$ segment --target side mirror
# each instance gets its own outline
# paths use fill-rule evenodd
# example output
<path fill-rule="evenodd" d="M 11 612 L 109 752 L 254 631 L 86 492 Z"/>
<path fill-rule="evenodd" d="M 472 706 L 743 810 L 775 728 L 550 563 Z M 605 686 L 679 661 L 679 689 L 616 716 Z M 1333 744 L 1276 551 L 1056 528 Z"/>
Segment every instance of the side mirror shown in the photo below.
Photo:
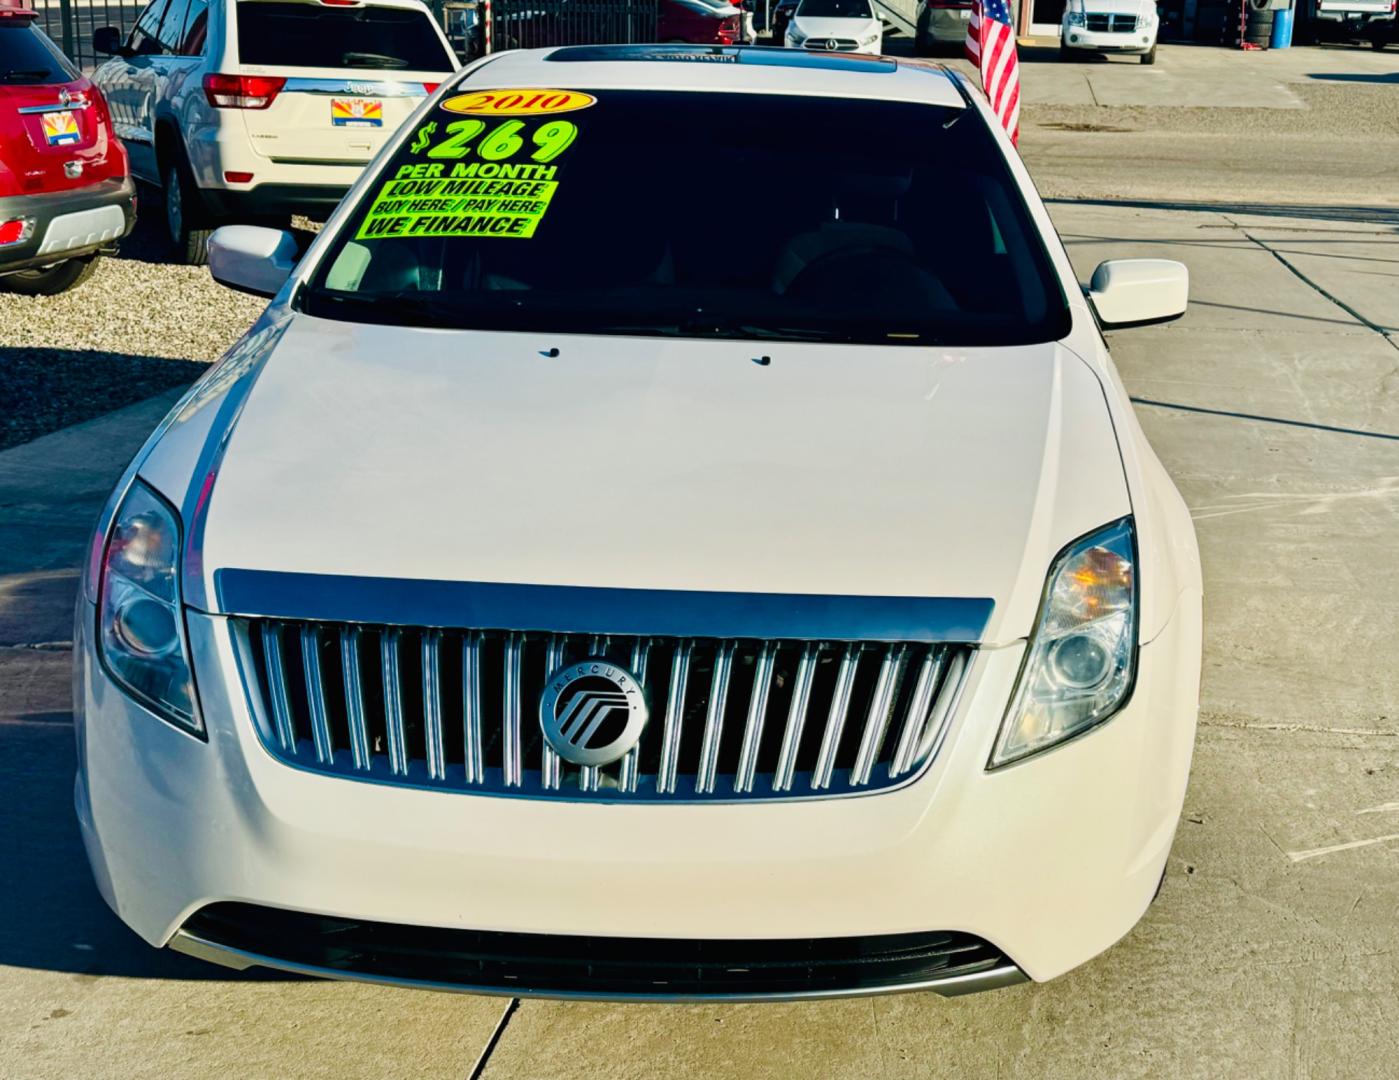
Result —
<path fill-rule="evenodd" d="M 1105 329 L 1118 329 L 1166 322 L 1179 318 L 1185 313 L 1189 292 L 1189 272 L 1185 265 L 1176 261 L 1157 259 L 1125 259 L 1102 262 L 1096 269 L 1091 280 L 1088 295 Z"/>
<path fill-rule="evenodd" d="M 264 297 L 272 297 L 278 293 L 289 277 L 300 257 L 299 245 L 294 235 L 287 231 L 247 225 L 230 225 L 217 228 L 210 238 L 208 246 L 208 263 L 211 276 L 220 283 L 233 289 Z"/>
<path fill-rule="evenodd" d="M 92 42 L 94 52 L 99 55 L 107 55 L 112 56 L 123 55 L 126 51 L 120 31 L 115 27 L 108 26 L 96 29 L 93 33 Z"/>

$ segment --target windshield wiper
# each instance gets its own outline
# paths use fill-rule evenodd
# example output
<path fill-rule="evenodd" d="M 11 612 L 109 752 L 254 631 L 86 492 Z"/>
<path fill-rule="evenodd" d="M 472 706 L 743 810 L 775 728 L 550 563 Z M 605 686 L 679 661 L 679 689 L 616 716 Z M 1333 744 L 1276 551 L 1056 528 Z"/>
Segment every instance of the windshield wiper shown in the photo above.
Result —
<path fill-rule="evenodd" d="M 395 69 L 401 69 L 409 67 L 408 62 L 399 58 L 375 53 L 351 51 L 342 54 L 342 63 L 354 67 L 381 67 Z"/>
<path fill-rule="evenodd" d="M 651 322 L 619 322 L 581 310 L 532 309 L 521 306 L 505 306 L 492 309 L 472 309 L 451 298 L 409 290 L 381 293 L 357 293 L 322 288 L 308 290 L 303 296 L 303 307 L 309 306 L 311 314 L 334 314 L 316 310 L 321 304 L 332 305 L 340 312 L 360 314 L 372 322 L 438 328 L 492 330 L 549 333 L 564 333 L 803 342 L 852 342 L 857 337 L 835 330 L 750 323 L 730 318 L 672 311 Z"/>
<path fill-rule="evenodd" d="M 818 342 L 845 341 L 851 340 L 848 335 L 831 330 L 803 327 L 769 326 L 713 317 L 702 317 L 685 320 L 677 329 L 682 336 L 693 337 L 710 336 L 728 339 L 756 339 L 761 340 Z"/>

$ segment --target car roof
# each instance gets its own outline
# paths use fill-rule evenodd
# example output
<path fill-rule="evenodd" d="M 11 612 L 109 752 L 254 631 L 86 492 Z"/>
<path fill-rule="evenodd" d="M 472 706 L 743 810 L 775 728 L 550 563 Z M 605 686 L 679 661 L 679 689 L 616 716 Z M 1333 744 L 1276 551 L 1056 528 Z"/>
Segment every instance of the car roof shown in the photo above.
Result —
<path fill-rule="evenodd" d="M 511 51 L 495 54 L 463 74 L 467 83 L 503 88 L 553 87 L 595 90 L 622 89 L 779 94 L 915 102 L 963 109 L 969 102 L 962 85 L 946 67 L 921 61 L 765 47 L 660 45 L 594 45 Z"/>

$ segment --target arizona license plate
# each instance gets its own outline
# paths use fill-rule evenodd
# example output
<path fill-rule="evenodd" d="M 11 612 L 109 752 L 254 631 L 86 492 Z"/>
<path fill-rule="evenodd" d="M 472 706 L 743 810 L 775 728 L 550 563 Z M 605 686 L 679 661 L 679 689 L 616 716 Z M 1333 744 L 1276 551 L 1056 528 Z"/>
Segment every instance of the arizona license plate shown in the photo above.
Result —
<path fill-rule="evenodd" d="M 361 98 L 331 99 L 331 115 L 333 127 L 381 127 L 383 122 L 382 114 L 383 106 L 380 100 Z"/>
<path fill-rule="evenodd" d="M 43 113 L 41 118 L 46 143 L 51 146 L 65 145 L 80 142 L 80 131 L 76 115 L 72 110 L 64 110 Z"/>

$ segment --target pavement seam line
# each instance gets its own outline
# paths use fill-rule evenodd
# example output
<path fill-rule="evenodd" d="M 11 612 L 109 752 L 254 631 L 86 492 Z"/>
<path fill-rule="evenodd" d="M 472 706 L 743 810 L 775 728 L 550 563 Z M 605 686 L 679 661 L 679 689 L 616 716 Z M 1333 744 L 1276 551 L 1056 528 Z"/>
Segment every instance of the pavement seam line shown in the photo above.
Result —
<path fill-rule="evenodd" d="M 497 1045 L 520 1003 L 519 998 L 511 998 L 503 1010 L 491 1035 L 488 1039 L 471 1070 L 467 1076 L 467 1080 L 480 1080 Z"/>
<path fill-rule="evenodd" d="M 1399 352 L 1399 343 L 1392 339 L 1387 330 L 1377 324 L 1312 280 L 1285 257 L 1277 251 L 1255 237 L 1245 227 L 1235 224 L 1244 237 L 1271 255 L 1301 281 L 1331 303 L 1347 313 L 1358 322 L 1372 331 L 1392 348 Z"/>

